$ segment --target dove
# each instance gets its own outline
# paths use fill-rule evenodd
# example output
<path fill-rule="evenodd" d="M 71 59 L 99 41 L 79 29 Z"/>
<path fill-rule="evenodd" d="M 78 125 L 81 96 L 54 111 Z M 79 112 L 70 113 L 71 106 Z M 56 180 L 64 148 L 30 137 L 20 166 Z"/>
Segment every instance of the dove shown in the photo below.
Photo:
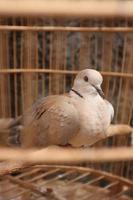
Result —
<path fill-rule="evenodd" d="M 113 118 L 114 114 L 114 110 L 112 105 L 105 99 L 104 94 L 101 87 L 103 80 L 102 75 L 96 70 L 86 68 L 88 69 L 81 70 L 76 76 L 72 87 L 67 95 L 54 95 L 43 97 L 39 99 L 21 116 L 12 125 L 12 126 L 20 123 L 23 127 L 18 138 L 19 138 L 22 148 L 41 148 L 53 145 L 58 145 L 63 146 L 70 145 L 73 147 L 80 147 L 89 146 L 93 144 L 97 141 L 101 139 L 106 138 L 106 132 Z"/>
<path fill-rule="evenodd" d="M 104 98 L 104 94 L 101 88 L 101 85 L 103 81 L 102 75 L 98 71 L 91 69 L 84 69 L 78 73 L 74 81 L 72 88 L 67 95 L 54 95 L 43 97 L 35 102 L 22 116 L 21 120 L 23 127 L 20 136 L 21 146 L 25 148 L 31 148 L 35 147 L 39 148 L 46 147 L 52 145 L 62 145 L 60 146 L 70 145 L 73 147 L 81 147 L 86 145 L 90 145 L 98 140 L 106 137 L 106 131 L 110 124 L 114 114 L 114 110 L 112 105 Z"/>

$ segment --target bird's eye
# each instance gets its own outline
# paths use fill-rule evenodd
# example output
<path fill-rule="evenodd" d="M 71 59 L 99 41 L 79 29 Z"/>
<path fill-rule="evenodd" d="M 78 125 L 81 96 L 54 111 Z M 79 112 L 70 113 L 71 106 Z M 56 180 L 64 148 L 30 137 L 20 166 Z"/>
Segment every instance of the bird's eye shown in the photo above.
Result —
<path fill-rule="evenodd" d="M 84 76 L 84 81 L 87 82 L 88 82 L 88 77 L 86 76 Z"/>

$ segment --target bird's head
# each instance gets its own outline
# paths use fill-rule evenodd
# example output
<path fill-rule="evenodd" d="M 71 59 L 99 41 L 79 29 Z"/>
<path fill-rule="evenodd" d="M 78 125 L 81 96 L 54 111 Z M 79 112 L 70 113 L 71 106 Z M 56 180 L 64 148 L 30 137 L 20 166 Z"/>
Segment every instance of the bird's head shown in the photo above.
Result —
<path fill-rule="evenodd" d="M 81 93 L 83 94 L 87 93 L 88 94 L 98 94 L 103 98 L 104 98 L 104 94 L 101 88 L 101 85 L 103 81 L 102 75 L 97 71 L 92 69 L 85 69 L 81 71 L 77 74 L 77 75 L 74 81 L 73 87 L 72 89 L 76 90 L 76 91 Z"/>

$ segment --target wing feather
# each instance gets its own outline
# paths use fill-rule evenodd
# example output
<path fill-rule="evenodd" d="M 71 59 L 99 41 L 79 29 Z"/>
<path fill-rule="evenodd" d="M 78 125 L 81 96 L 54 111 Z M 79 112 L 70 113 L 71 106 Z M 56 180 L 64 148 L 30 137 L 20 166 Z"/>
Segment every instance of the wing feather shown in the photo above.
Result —
<path fill-rule="evenodd" d="M 47 97 L 37 101 L 23 116 L 23 120 L 24 128 L 21 135 L 22 146 L 25 147 L 44 147 L 50 145 L 63 145 L 67 144 L 70 139 L 71 138 L 77 134 L 79 127 L 79 119 L 78 114 L 76 109 L 71 102 L 71 101 L 70 97 L 61 95 L 60 96 L 56 95 L 52 96 Z"/>

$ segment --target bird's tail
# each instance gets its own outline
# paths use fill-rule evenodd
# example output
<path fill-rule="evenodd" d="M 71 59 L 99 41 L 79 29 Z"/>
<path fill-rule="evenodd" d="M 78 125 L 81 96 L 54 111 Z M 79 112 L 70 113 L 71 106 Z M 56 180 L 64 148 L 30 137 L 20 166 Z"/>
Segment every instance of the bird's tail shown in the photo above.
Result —
<path fill-rule="evenodd" d="M 20 116 L 15 119 L 11 118 L 4 119 L 0 119 L 0 146 L 13 146 L 11 145 L 19 146 L 20 144 L 19 138 L 21 129 L 22 129 L 22 125 L 21 120 L 22 122 L 22 117 Z"/>

